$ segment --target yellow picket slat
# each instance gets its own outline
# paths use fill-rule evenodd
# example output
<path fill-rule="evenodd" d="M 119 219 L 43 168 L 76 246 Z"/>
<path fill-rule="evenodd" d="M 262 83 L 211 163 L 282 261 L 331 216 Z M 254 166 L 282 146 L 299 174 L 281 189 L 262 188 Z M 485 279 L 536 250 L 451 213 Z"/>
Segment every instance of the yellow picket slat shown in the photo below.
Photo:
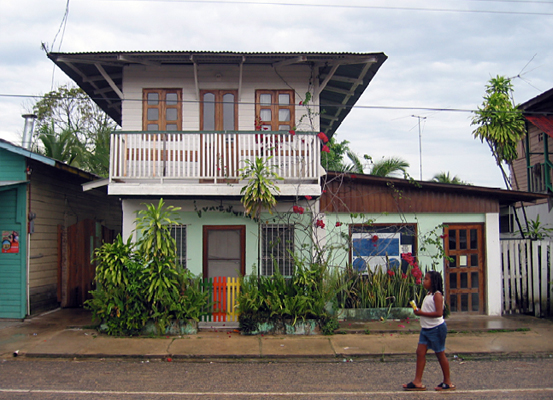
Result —
<path fill-rule="evenodd" d="M 238 320 L 237 301 L 240 288 L 240 283 L 239 278 L 235 277 L 233 278 L 227 278 L 227 321 L 237 322 Z"/>

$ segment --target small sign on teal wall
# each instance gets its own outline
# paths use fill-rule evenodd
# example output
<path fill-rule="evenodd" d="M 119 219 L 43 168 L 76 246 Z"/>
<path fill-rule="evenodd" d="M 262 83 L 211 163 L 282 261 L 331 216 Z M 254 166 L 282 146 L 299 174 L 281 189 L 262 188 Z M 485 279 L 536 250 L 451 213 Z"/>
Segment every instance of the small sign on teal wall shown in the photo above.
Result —
<path fill-rule="evenodd" d="M 2 253 L 19 253 L 19 231 L 2 231 Z"/>

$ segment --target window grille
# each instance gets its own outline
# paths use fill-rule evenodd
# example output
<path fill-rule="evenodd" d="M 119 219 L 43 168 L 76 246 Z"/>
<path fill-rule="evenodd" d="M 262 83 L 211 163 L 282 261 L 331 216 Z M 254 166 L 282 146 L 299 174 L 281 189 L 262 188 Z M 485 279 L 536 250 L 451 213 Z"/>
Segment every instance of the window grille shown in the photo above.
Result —
<path fill-rule="evenodd" d="M 179 224 L 175 224 L 171 226 L 171 236 L 175 239 L 176 245 L 177 263 L 181 265 L 183 268 L 187 268 L 186 257 L 186 225 Z"/>
<path fill-rule="evenodd" d="M 271 224 L 261 226 L 261 264 L 262 262 L 261 275 L 274 275 L 275 267 L 277 267 L 283 276 L 290 276 L 293 274 L 294 266 L 293 258 L 290 252 L 294 251 L 294 225 Z"/>

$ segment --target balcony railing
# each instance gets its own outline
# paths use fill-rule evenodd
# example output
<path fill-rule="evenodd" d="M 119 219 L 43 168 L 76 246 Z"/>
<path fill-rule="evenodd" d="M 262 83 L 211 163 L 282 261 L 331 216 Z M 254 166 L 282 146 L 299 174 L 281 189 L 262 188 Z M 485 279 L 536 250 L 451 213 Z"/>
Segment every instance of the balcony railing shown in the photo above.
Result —
<path fill-rule="evenodd" d="M 552 192 L 553 188 L 551 180 L 552 176 L 552 164 L 548 160 L 543 163 L 538 163 L 528 167 L 528 177 L 529 191 L 537 193 L 545 193 Z"/>
<path fill-rule="evenodd" d="M 320 139 L 312 132 L 299 132 L 295 135 L 282 132 L 253 131 L 213 132 L 136 132 L 116 131 L 111 136 L 110 181 L 123 182 L 137 182 L 149 180 L 155 180 L 162 183 L 166 181 L 200 183 L 221 183 L 238 180 L 240 176 L 240 169 L 244 167 L 246 160 L 254 160 L 257 156 L 275 167 L 275 172 L 287 181 L 312 181 L 319 184 L 320 148 Z"/>

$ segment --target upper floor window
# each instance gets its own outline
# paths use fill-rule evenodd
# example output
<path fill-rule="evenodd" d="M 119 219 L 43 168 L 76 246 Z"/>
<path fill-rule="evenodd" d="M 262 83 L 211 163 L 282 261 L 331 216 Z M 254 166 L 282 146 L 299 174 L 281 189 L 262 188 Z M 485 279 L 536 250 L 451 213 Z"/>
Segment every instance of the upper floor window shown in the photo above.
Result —
<path fill-rule="evenodd" d="M 143 130 L 148 131 L 178 131 L 182 130 L 182 91 L 179 89 L 143 89 Z"/>
<path fill-rule="evenodd" d="M 201 100 L 200 107 L 200 130 L 205 131 L 219 131 L 228 130 L 232 131 L 238 129 L 237 122 L 238 118 L 237 95 L 237 90 L 202 90 L 200 93 Z"/>
<path fill-rule="evenodd" d="M 288 131 L 294 128 L 295 122 L 295 111 L 294 90 L 256 90 L 256 130 L 281 131 Z"/>

